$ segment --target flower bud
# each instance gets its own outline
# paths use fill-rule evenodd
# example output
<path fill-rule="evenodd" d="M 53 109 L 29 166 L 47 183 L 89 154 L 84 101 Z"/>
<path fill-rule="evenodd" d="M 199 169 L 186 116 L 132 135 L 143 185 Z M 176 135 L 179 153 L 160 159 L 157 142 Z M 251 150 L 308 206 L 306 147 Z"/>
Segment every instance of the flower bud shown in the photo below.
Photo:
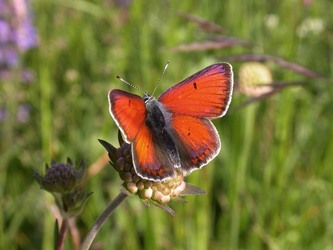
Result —
<path fill-rule="evenodd" d="M 73 164 L 69 158 L 66 163 L 58 163 L 52 162 L 50 167 L 46 164 L 46 172 L 45 176 L 41 176 L 38 172 L 34 172 L 34 176 L 36 180 L 39 184 L 41 188 L 53 194 L 54 198 L 55 196 L 56 203 L 64 218 L 67 218 L 75 216 L 82 212 L 83 209 L 86 202 L 92 193 L 87 193 L 84 188 L 84 183 L 85 169 L 83 161 L 80 163 L 78 169 L 72 166 Z"/>
<path fill-rule="evenodd" d="M 270 86 L 266 85 L 273 82 L 272 74 L 269 68 L 264 64 L 256 62 L 249 62 L 241 65 L 239 72 L 239 91 L 244 94 L 250 96 L 259 96 L 268 93 L 274 89 Z"/>

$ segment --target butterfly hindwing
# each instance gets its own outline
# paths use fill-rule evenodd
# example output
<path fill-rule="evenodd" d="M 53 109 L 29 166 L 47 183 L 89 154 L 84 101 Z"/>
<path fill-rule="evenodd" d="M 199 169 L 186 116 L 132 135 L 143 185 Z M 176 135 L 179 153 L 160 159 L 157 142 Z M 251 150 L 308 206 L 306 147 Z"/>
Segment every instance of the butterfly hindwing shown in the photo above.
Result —
<path fill-rule="evenodd" d="M 160 96 L 158 100 L 171 112 L 173 113 L 198 117 L 214 118 L 223 116 L 226 112 L 231 101 L 231 97 L 233 86 L 233 79 L 232 66 L 227 63 L 218 63 L 210 66 L 189 77 L 170 88 Z"/>
<path fill-rule="evenodd" d="M 176 144 L 178 149 L 181 162 L 181 167 L 183 171 L 187 174 L 191 172 L 196 169 L 198 169 L 205 165 L 216 156 L 219 152 L 221 147 L 220 142 L 219 136 L 216 129 L 210 120 L 203 118 L 198 118 L 189 116 L 181 115 L 174 115 L 172 119 L 172 125 L 174 140 Z"/>
<path fill-rule="evenodd" d="M 163 180 L 172 177 L 175 173 L 174 163 L 171 162 L 170 156 L 163 147 L 163 143 L 159 139 L 155 138 L 151 130 L 147 126 L 143 126 L 138 133 L 132 145 L 132 149 L 133 163 L 137 174 L 146 179 L 155 180 Z"/>
<path fill-rule="evenodd" d="M 146 110 L 144 101 L 141 97 L 121 90 L 116 89 L 109 92 L 109 96 L 110 112 L 115 121 L 125 137 L 127 142 L 132 142 L 140 129 L 144 125 L 146 114 Z"/>

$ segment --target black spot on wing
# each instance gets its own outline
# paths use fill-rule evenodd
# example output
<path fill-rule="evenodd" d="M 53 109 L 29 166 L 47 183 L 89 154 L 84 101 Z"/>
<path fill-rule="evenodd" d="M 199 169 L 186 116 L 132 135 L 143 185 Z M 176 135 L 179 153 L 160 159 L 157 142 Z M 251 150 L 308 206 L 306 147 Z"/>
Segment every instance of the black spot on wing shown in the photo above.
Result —
<path fill-rule="evenodd" d="M 194 89 L 197 89 L 197 83 L 195 81 L 193 84 Z"/>

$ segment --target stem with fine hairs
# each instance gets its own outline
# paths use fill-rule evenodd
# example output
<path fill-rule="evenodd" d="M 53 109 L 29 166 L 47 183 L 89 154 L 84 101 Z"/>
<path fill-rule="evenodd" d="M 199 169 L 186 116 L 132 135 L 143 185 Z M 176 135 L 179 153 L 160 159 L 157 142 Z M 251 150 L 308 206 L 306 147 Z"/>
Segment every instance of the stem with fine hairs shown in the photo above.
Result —
<path fill-rule="evenodd" d="M 106 208 L 103 212 L 97 219 L 92 227 L 87 234 L 83 241 L 80 249 L 83 250 L 88 250 L 90 247 L 99 230 L 112 213 L 121 203 L 124 199 L 128 197 L 127 195 L 121 192 L 120 193 Z"/>

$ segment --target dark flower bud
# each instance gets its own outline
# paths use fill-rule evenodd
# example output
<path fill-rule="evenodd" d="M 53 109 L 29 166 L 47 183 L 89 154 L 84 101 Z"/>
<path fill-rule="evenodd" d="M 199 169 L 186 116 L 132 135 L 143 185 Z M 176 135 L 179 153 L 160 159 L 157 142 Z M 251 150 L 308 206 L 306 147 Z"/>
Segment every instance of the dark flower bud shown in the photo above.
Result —
<path fill-rule="evenodd" d="M 74 167 L 70 159 L 68 159 L 66 163 L 58 163 L 52 162 L 50 168 L 46 163 L 46 171 L 45 176 L 41 176 L 38 172 L 34 172 L 34 176 L 36 180 L 39 184 L 41 188 L 48 192 L 52 193 L 61 212 L 63 217 L 67 218 L 75 216 L 82 212 L 83 209 L 86 202 L 92 193 L 88 193 L 84 188 L 84 184 L 85 170 L 84 162 L 81 162 L 77 168 Z"/>

